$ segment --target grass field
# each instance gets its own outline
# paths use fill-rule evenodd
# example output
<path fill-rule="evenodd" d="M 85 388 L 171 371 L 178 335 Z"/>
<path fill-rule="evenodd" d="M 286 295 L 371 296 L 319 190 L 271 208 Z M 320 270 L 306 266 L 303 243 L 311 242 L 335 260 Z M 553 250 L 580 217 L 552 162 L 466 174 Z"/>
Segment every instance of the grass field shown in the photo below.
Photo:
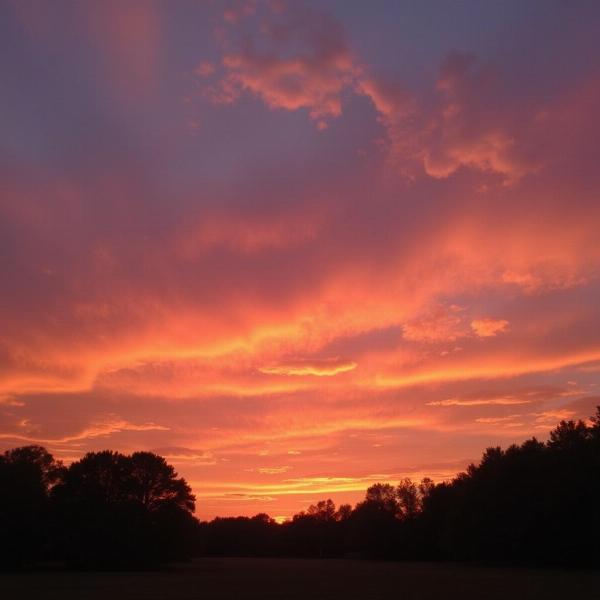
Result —
<path fill-rule="evenodd" d="M 495 568 L 442 564 L 373 562 L 349 560 L 235 559 L 199 559 L 192 563 L 159 572 L 99 573 L 40 572 L 25 574 L 0 574 L 0 597 L 4 600 L 54 599 L 59 600 L 198 600 L 202 599 L 319 600 L 393 600 L 519 600 L 523 599 L 600 600 L 600 572 Z"/>

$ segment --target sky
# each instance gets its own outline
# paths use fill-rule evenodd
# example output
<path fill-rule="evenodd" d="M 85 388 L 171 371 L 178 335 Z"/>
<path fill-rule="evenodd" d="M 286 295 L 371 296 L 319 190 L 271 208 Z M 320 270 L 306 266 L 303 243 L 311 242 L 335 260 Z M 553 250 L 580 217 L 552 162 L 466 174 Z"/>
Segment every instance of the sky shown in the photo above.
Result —
<path fill-rule="evenodd" d="M 150 450 L 164 456 L 193 487 L 200 519 L 265 512 L 282 520 L 322 499 L 355 503 L 371 483 L 428 476 L 442 482 L 477 460 L 486 447 L 545 437 L 561 418 L 588 418 L 600 402 L 600 6 L 596 1 L 513 0 L 397 1 L 302 0 L 176 1 L 131 0 L 65 1 L 0 0 L 0 449 L 40 443 L 66 464 L 95 449 Z"/>

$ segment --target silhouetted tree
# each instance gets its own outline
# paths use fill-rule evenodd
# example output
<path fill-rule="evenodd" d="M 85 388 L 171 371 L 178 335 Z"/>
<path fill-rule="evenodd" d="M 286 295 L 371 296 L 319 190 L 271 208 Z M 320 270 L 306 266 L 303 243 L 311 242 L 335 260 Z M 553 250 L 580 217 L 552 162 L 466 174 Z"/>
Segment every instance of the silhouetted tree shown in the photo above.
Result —
<path fill-rule="evenodd" d="M 420 500 L 417 487 L 410 478 L 404 478 L 398 485 L 396 489 L 396 493 L 400 515 L 405 519 L 413 519 L 420 510 Z"/>
<path fill-rule="evenodd" d="M 66 472 L 62 481 L 52 489 L 52 496 L 55 513 L 62 526 L 60 549 L 65 558 L 75 565 L 99 567 L 115 567 L 132 565 L 149 566 L 177 558 L 184 558 L 190 554 L 197 524 L 192 514 L 195 500 L 188 485 L 163 458 L 148 452 L 139 452 L 129 456 L 110 451 L 89 453 L 81 460 L 73 463 Z"/>
<path fill-rule="evenodd" d="M 582 420 L 574 421 L 570 420 L 568 421 L 562 420 L 556 428 L 550 432 L 550 438 L 548 442 L 548 447 L 552 449 L 567 451 L 577 451 L 584 447 L 590 436 L 590 431 Z"/>
<path fill-rule="evenodd" d="M 307 511 L 307 515 L 323 523 L 334 522 L 336 519 L 336 508 L 334 502 L 330 499 L 324 501 L 320 501 L 315 505 L 310 505 Z"/>
<path fill-rule="evenodd" d="M 48 495 L 50 488 L 58 482 L 63 472 L 62 464 L 57 461 L 41 446 L 27 446 L 5 451 L 0 457 L 0 564 L 6 568 L 18 568 L 29 567 L 48 555 L 49 547 Z"/>
<path fill-rule="evenodd" d="M 396 555 L 398 548 L 400 507 L 397 499 L 396 488 L 389 484 L 376 483 L 367 489 L 364 501 L 357 504 L 351 517 L 350 540 L 353 552 L 376 558 L 390 557 Z"/>
<path fill-rule="evenodd" d="M 344 522 L 348 520 L 351 516 L 353 510 L 351 504 L 341 504 L 338 508 L 336 514 L 336 520 L 340 522 Z"/>
<path fill-rule="evenodd" d="M 418 492 L 420 500 L 421 508 L 423 504 L 430 495 L 435 487 L 435 483 L 430 477 L 426 477 L 421 480 L 421 482 L 418 487 Z"/>

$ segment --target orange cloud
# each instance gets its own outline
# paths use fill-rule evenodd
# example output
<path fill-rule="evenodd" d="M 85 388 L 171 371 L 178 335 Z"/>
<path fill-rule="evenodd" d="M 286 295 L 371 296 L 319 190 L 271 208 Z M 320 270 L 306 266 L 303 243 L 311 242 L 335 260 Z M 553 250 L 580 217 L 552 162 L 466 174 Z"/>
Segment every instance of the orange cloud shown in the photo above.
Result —
<path fill-rule="evenodd" d="M 508 321 L 500 319 L 482 318 L 484 319 L 474 319 L 471 323 L 471 327 L 477 336 L 482 338 L 495 336 L 499 333 L 505 332 L 508 327 Z"/>
<path fill-rule="evenodd" d="M 517 414 L 504 417 L 481 417 L 476 419 L 476 422 L 481 423 L 506 426 L 521 426 L 525 424 L 514 420 L 522 416 L 522 415 Z"/>
<path fill-rule="evenodd" d="M 200 466 L 213 465 L 217 465 L 217 460 L 211 452 L 191 448 L 179 447 L 166 447 L 154 448 L 153 451 L 162 456 L 167 460 L 178 464 Z"/>
<path fill-rule="evenodd" d="M 541 373 L 571 367 L 593 360 L 595 356 L 600 356 L 600 349 L 592 350 L 590 354 L 584 353 L 580 354 L 551 356 L 545 357 L 537 356 L 533 357 L 527 362 L 511 360 L 510 356 L 496 357 L 489 362 L 485 359 L 477 364 L 470 362 L 456 362 L 451 366 L 445 369 L 423 369 L 401 374 L 387 373 L 376 378 L 375 384 L 382 388 L 397 388 L 414 386 L 422 384 L 457 381 L 463 381 L 471 379 L 495 379 L 507 377 L 515 377 L 527 373 Z"/>
<path fill-rule="evenodd" d="M 430 406 L 472 406 L 495 405 L 518 405 L 531 403 L 533 400 L 510 397 L 503 397 L 501 398 L 462 399 L 454 398 L 443 400 L 433 401 L 426 403 Z"/>
<path fill-rule="evenodd" d="M 461 315 L 461 307 L 454 305 L 450 307 L 445 307 L 441 306 L 431 312 L 419 318 L 414 319 L 408 322 L 403 325 L 403 334 L 404 338 L 411 341 L 424 342 L 452 342 L 467 335 Z"/>
<path fill-rule="evenodd" d="M 281 466 L 277 467 L 260 467 L 255 470 L 259 473 L 262 474 L 272 475 L 284 473 L 290 470 L 292 468 L 289 466 Z"/>
<path fill-rule="evenodd" d="M 306 375 L 330 377 L 335 375 L 353 370 L 357 367 L 357 362 L 334 358 L 329 359 L 313 360 L 297 360 L 285 362 L 275 365 L 262 367 L 259 369 L 262 373 L 280 375 L 293 375 L 304 376 Z"/>

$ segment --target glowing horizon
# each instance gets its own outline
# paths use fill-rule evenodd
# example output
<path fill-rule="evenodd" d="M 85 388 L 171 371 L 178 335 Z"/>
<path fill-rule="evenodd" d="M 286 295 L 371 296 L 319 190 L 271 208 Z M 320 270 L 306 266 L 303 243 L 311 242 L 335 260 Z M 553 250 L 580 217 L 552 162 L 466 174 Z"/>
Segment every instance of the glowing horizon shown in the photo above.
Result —
<path fill-rule="evenodd" d="M 68 463 L 91 450 L 151 450 L 162 454 L 194 486 L 200 518 L 265 512 L 282 519 L 321 499 L 355 503 L 370 483 L 428 476 L 438 480 L 453 476 L 488 447 L 544 436 L 561 418 L 587 418 L 600 402 L 600 117 L 599 7 L 593 3 L 529 2 L 400 3 L 382 0 L 356 7 L 339 0 L 240 0 L 172 5 L 152 0 L 44 3 L 8 0 L 0 9 L 3 78 L 0 215 L 0 253 L 3 286 L 0 298 L 0 449 L 37 442 Z"/>

